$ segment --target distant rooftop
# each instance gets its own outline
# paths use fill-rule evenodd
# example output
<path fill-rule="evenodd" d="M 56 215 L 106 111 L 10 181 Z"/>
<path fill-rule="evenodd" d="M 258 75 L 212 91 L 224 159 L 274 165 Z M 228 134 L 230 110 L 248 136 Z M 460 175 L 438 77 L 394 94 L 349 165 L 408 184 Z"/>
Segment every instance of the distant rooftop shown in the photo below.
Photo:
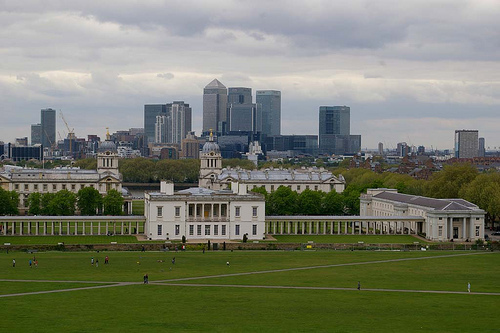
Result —
<path fill-rule="evenodd" d="M 206 86 L 204 87 L 207 88 L 224 88 L 224 89 L 226 88 L 219 80 L 215 79 L 213 80 Z"/>
<path fill-rule="evenodd" d="M 372 196 L 378 198 L 385 199 L 402 203 L 411 204 L 419 206 L 431 208 L 435 210 L 445 211 L 468 210 L 479 210 L 479 207 L 465 200 L 461 199 L 438 199 L 412 195 L 403 194 L 394 192 L 389 192 L 385 191 Z"/>

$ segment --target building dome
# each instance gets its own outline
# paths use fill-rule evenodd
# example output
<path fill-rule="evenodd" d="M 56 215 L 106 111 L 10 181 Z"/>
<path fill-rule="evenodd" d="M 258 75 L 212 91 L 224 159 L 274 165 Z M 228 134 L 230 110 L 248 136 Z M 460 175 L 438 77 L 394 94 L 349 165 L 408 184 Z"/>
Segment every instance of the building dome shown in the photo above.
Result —
<path fill-rule="evenodd" d="M 219 146 L 214 140 L 212 132 L 210 134 L 209 141 L 207 141 L 204 145 L 202 149 L 202 153 L 205 154 L 209 154 L 212 152 L 217 153 L 215 154 L 220 154 L 220 148 Z"/>
<path fill-rule="evenodd" d="M 111 141 L 107 140 L 105 141 L 99 145 L 99 152 L 107 152 L 105 151 L 117 152 L 117 149 L 115 143 Z"/>

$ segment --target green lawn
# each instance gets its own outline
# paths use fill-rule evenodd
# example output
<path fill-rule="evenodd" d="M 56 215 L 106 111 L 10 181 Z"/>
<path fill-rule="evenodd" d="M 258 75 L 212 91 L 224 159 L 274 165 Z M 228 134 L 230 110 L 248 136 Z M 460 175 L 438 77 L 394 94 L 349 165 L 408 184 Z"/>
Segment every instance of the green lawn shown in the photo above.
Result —
<path fill-rule="evenodd" d="M 133 215 L 137 215 L 144 216 L 144 200 L 133 200 L 132 203 L 132 213 Z"/>
<path fill-rule="evenodd" d="M 68 245 L 83 244 L 110 244 L 111 242 L 124 243 L 138 243 L 136 236 L 1 236 L 0 239 L 1 244 L 8 243 L 15 245 L 56 245 L 59 243 L 63 243 Z"/>
<path fill-rule="evenodd" d="M 179 332 L 192 331 L 239 332 L 243 331 L 280 332 L 312 331 L 329 332 L 493 332 L 498 330 L 491 320 L 492 312 L 499 304 L 500 296 L 471 294 L 396 292 L 383 289 L 451 291 L 465 292 L 467 281 L 471 283 L 473 292 L 500 293 L 500 286 L 495 282 L 500 273 L 500 253 L 420 251 L 406 252 L 380 251 L 254 251 L 214 252 L 208 251 L 204 254 L 200 252 L 97 252 L 74 253 L 44 252 L 36 254 L 39 268 L 29 268 L 28 261 L 33 256 L 26 253 L 0 253 L 0 287 L 5 294 L 62 288 L 79 288 L 74 281 L 141 282 L 144 273 L 149 274 L 151 283 L 35 295 L 26 295 L 0 298 L 2 313 L 0 332 L 82 332 L 105 331 L 150 332 Z M 2 279 L 72 281 L 67 284 L 43 282 L 2 282 Z M 274 286 L 333 288 L 350 288 L 352 290 L 271 288 Z M 202 276 L 202 279 L 175 281 L 187 286 L 168 285 L 168 280 Z M 91 266 L 90 257 L 99 260 L 99 267 Z M 242 273 L 238 276 L 210 277 L 215 275 Z M 110 259 L 110 265 L 103 265 L 106 254 Z M 18 261 L 14 269 L 11 264 L 13 257 Z M 357 281 L 361 281 L 361 291 L 356 290 Z M 175 265 L 170 262 L 173 256 L 177 257 Z M 294 268 L 309 268 L 300 270 L 287 270 Z M 266 286 L 270 288 L 258 288 L 254 286 Z M 260 274 L 250 273 L 268 271 Z M 285 271 L 271 272 L 280 269 Z"/>
<path fill-rule="evenodd" d="M 364 242 L 366 244 L 412 244 L 415 242 L 425 243 L 425 241 L 419 238 L 409 235 L 276 235 L 272 236 L 280 243 L 307 243 L 312 240 L 315 243 L 341 243 L 351 244 L 360 242 Z"/>

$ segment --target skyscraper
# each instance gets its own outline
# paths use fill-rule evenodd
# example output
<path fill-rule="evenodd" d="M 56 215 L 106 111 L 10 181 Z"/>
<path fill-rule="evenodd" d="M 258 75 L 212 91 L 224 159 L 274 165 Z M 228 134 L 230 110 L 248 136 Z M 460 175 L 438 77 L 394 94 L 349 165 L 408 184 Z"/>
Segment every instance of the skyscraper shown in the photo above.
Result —
<path fill-rule="evenodd" d="M 262 134 L 271 135 L 281 135 L 281 92 L 274 90 L 257 90 L 256 93 L 257 119 L 261 118 L 261 130 Z"/>
<path fill-rule="evenodd" d="M 262 122 L 257 116 L 256 111 L 256 106 L 252 102 L 252 88 L 237 87 L 228 89 L 228 115 L 229 131 L 260 131 Z"/>
<path fill-rule="evenodd" d="M 478 130 L 455 130 L 455 158 L 473 158 L 479 156 L 479 143 Z"/>
<path fill-rule="evenodd" d="M 350 135 L 350 108 L 346 106 L 320 106 L 319 111 L 319 148 L 321 153 L 326 154 L 335 154 L 337 155 L 352 154 L 359 152 L 361 145 L 361 135 Z"/>
<path fill-rule="evenodd" d="M 43 146 L 49 148 L 56 144 L 56 110 L 49 108 L 41 109 L 41 142 Z"/>
<path fill-rule="evenodd" d="M 42 134 L 41 130 L 42 130 L 41 124 L 32 124 L 31 127 L 31 144 L 33 145 L 37 144 L 41 144 Z"/>
<path fill-rule="evenodd" d="M 183 139 L 185 139 L 188 133 L 192 132 L 192 110 L 190 106 L 182 101 L 175 101 L 170 104 L 169 103 L 167 107 L 171 116 L 172 128 L 171 133 L 171 137 L 167 139 L 169 143 L 175 143 L 180 145 Z"/>
<path fill-rule="evenodd" d="M 218 133 L 225 133 L 227 130 L 227 110 L 228 102 L 227 89 L 221 82 L 215 79 L 204 88 L 203 101 L 203 133 L 207 133 L 212 130 Z"/>
<path fill-rule="evenodd" d="M 159 115 L 167 115 L 167 104 L 148 104 L 144 106 L 144 133 L 146 137 L 143 144 L 147 147 L 148 143 L 155 143 L 155 129 L 157 117 Z"/>
<path fill-rule="evenodd" d="M 483 138 L 479 138 L 479 152 L 478 156 L 481 157 L 485 157 L 485 139 Z"/>

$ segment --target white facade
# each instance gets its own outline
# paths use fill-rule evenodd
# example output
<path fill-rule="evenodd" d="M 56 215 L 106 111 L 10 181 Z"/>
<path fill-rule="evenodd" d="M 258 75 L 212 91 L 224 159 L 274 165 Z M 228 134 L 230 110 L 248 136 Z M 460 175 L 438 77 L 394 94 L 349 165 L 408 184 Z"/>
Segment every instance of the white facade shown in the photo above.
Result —
<path fill-rule="evenodd" d="M 435 241 L 443 241 L 456 240 L 460 241 L 484 239 L 484 222 L 485 212 L 475 205 L 463 199 L 438 199 L 397 193 L 396 189 L 368 189 L 366 194 L 362 194 L 360 198 L 360 215 L 373 217 L 375 220 L 377 216 L 383 217 L 386 216 L 405 216 L 424 217 L 424 222 L 415 226 L 416 230 L 411 230 L 420 233 L 425 233 L 427 239 Z"/>
<path fill-rule="evenodd" d="M 346 183 L 341 174 L 339 177 L 334 176 L 330 171 L 320 168 L 284 169 L 271 168 L 263 170 L 247 170 L 238 168 L 234 169 L 230 168 L 222 168 L 222 159 L 219 146 L 215 142 L 211 134 L 209 140 L 204 146 L 200 158 L 201 162 L 200 169 L 199 186 L 201 187 L 218 190 L 229 188 L 231 183 L 237 182 L 241 185 L 245 185 L 248 191 L 263 186 L 268 193 L 275 191 L 281 186 L 286 186 L 299 193 L 307 189 L 326 192 L 335 191 L 339 193 L 343 192 Z"/>
<path fill-rule="evenodd" d="M 183 235 L 188 240 L 242 240 L 245 234 L 249 240 L 261 240 L 265 238 L 265 201 L 263 196 L 259 194 L 246 192 L 246 187 L 233 184 L 233 188 L 238 188 L 238 191 L 218 191 L 202 188 L 195 188 L 174 192 L 172 183 L 162 182 L 160 192 L 145 193 L 146 237 L 155 240 L 181 240 Z"/>

